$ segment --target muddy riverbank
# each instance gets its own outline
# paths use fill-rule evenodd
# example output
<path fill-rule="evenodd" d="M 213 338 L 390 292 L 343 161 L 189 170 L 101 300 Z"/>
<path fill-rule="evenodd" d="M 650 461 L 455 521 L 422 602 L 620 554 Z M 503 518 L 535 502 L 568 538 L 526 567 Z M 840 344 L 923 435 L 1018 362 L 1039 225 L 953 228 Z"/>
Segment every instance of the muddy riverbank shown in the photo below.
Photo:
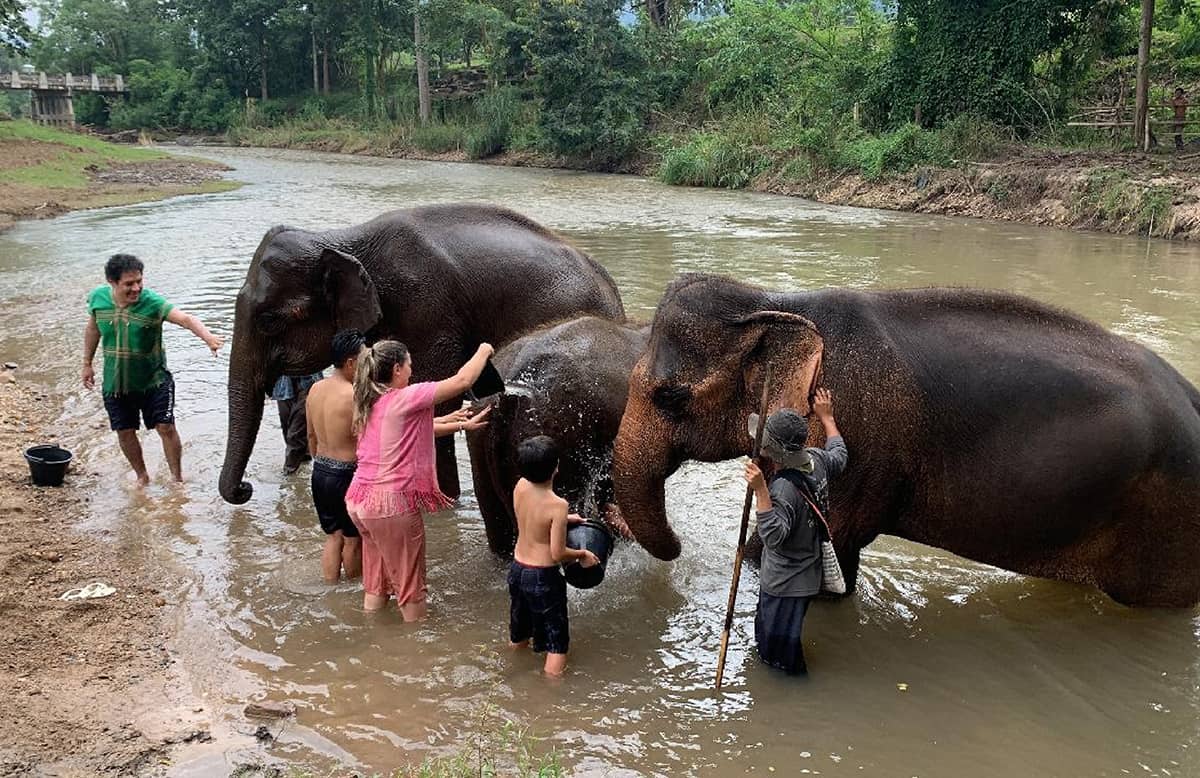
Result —
<path fill-rule="evenodd" d="M 219 192 L 236 188 L 239 184 L 222 178 L 227 166 L 209 160 L 171 157 L 157 151 L 107 143 L 95 137 L 46 128 L 19 121 L 4 121 L 0 126 L 0 231 L 10 228 L 17 220 L 51 218 L 71 211 L 158 200 L 181 195 Z"/>
<path fill-rule="evenodd" d="M 5 723 L 0 729 L 0 775 L 150 775 L 169 762 L 174 746 L 211 739 L 203 704 L 193 699 L 168 649 L 180 580 L 160 565 L 146 564 L 145 549 L 123 545 L 103 531 L 80 533 L 75 525 L 88 511 L 87 495 L 96 475 L 74 466 L 62 488 L 33 487 L 22 452 L 30 444 L 53 441 L 61 400 L 15 382 L 12 371 L 0 371 L 0 588 L 0 699 L 4 699 Z M 70 602 L 58 599 L 63 592 L 99 580 L 117 591 L 106 598 Z"/>

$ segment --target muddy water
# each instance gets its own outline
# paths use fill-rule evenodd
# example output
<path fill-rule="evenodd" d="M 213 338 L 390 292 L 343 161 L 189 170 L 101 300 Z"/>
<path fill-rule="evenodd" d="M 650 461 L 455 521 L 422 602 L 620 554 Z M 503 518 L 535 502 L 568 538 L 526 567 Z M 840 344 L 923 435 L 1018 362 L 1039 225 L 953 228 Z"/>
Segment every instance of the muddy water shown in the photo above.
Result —
<path fill-rule="evenodd" d="M 390 615 L 366 618 L 354 586 L 325 587 L 318 578 L 319 535 L 304 476 L 284 477 L 278 423 L 270 406 L 249 473 L 257 488 L 252 503 L 235 508 L 220 501 L 215 486 L 224 446 L 226 354 L 215 359 L 183 330 L 168 328 L 166 344 L 178 383 L 178 413 L 190 483 L 180 491 L 168 486 L 156 440 L 145 439 L 155 482 L 144 497 L 131 491 L 96 395 L 77 387 L 84 294 L 98 282 L 104 255 L 121 249 L 146 258 L 148 284 L 225 335 L 230 332 L 233 299 L 262 232 L 276 223 L 315 228 L 350 225 L 391 207 L 471 199 L 508 204 L 569 235 L 613 272 L 632 315 L 648 315 L 670 278 L 690 269 L 718 271 L 781 290 L 841 285 L 865 288 L 952 284 L 1008 289 L 1071 308 L 1157 350 L 1193 381 L 1200 381 L 1200 248 L 990 223 L 817 206 L 787 198 L 671 188 L 632 178 L 262 151 L 204 150 L 233 166 L 246 187 L 236 192 L 79 214 L 20 226 L 0 237 L 0 319 L 5 358 L 69 397 L 61 436 L 81 457 L 77 484 L 93 493 L 89 530 L 162 555 L 189 573 L 178 646 L 212 708 L 236 720 L 247 697 L 288 698 L 300 708 L 264 755 L 328 771 L 351 766 L 370 772 L 453 750 L 510 718 L 523 723 L 579 775 L 764 773 L 880 776 L 1200 775 L 1200 623 L 1195 612 L 1126 610 L 1088 589 L 1013 575 L 884 537 L 865 553 L 861 593 L 846 603 L 814 605 L 806 631 L 811 679 L 789 680 L 759 666 L 750 651 L 755 577 L 744 575 L 723 696 L 710 692 L 743 488 L 737 464 L 687 465 L 668 485 L 669 512 L 685 540 L 682 558 L 666 565 L 629 546 L 618 551 L 603 588 L 572 595 L 572 671 L 561 684 L 542 679 L 536 659 L 504 650 L 507 607 L 502 564 L 488 554 L 464 462 L 462 504 L 427 521 L 433 618 L 416 628 Z M 179 772 L 206 776 L 264 754 L 230 753 Z"/>

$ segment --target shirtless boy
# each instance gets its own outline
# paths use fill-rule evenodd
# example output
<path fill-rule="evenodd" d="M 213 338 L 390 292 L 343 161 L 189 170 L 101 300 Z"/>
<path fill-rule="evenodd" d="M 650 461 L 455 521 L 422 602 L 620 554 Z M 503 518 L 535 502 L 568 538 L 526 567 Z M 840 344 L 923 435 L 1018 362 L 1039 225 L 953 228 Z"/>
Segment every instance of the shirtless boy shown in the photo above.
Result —
<path fill-rule="evenodd" d="M 313 456 L 311 483 L 313 500 L 321 527 L 326 534 L 321 563 L 324 580 L 329 583 L 337 583 L 343 570 L 347 578 L 356 578 L 362 573 L 361 544 L 358 531 L 348 515 L 345 503 L 345 495 L 356 469 L 356 439 L 351 430 L 354 408 L 353 381 L 358 355 L 365 342 L 363 334 L 355 330 L 337 332 L 332 341 L 333 374 L 312 385 L 306 401 L 308 447 Z"/>
<path fill-rule="evenodd" d="M 568 514 L 568 502 L 553 492 L 553 480 L 558 468 L 559 452 L 554 440 L 544 435 L 524 440 L 517 448 L 517 463 L 521 477 L 514 490 L 514 505 L 518 526 L 518 538 L 508 580 L 511 599 L 510 622 L 510 639 L 514 648 L 526 647 L 532 641 L 534 652 L 547 652 L 544 669 L 549 676 L 560 676 L 566 667 L 569 640 L 566 583 L 557 563 L 578 561 L 585 568 L 599 563 L 593 552 L 566 548 L 567 524 L 582 522 L 582 517 Z"/>

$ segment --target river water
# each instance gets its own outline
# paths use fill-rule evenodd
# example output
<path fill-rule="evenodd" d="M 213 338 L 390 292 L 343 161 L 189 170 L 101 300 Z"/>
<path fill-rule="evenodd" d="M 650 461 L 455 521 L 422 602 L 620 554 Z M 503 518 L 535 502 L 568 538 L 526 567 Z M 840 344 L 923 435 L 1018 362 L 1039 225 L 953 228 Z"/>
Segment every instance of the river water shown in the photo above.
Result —
<path fill-rule="evenodd" d="M 277 418 L 269 407 L 248 474 L 257 490 L 247 506 L 226 506 L 215 492 L 225 439 L 227 352 L 214 359 L 200 342 L 176 327 L 165 332 L 190 484 L 173 489 L 154 436 L 144 438 L 154 482 L 144 496 L 131 489 L 97 394 L 82 390 L 77 377 L 86 292 L 102 281 L 102 260 L 118 250 L 147 260 L 147 284 L 228 337 L 236 294 L 261 234 L 277 223 L 316 229 L 355 224 L 394 207 L 468 200 L 507 204 L 566 234 L 605 265 L 616 279 L 631 315 L 648 317 L 669 279 L 686 270 L 718 271 L 775 289 L 968 285 L 1011 290 L 1068 307 L 1156 350 L 1194 382 L 1200 382 L 1200 247 L 994 223 L 823 206 L 783 197 L 669 187 L 630 177 L 256 150 L 204 149 L 204 155 L 233 165 L 242 190 L 26 222 L 0 237 L 0 321 L 5 359 L 20 362 L 24 375 L 67 396 L 60 435 L 77 454 L 74 483 L 92 496 L 86 529 L 135 553 L 157 556 L 186 572 L 177 649 L 211 708 L 237 722 L 247 698 L 290 699 L 300 710 L 264 755 L 320 771 L 382 771 L 503 734 L 506 719 L 528 729 L 538 753 L 554 748 L 564 766 L 580 775 L 810 774 L 832 776 L 1183 776 L 1200 774 L 1200 622 L 1195 611 L 1126 610 L 1091 589 L 1017 576 L 889 537 L 865 551 L 859 594 L 846 602 L 815 604 L 805 627 L 810 679 L 788 679 L 757 664 L 751 648 L 755 574 L 743 575 L 723 694 L 711 691 L 744 484 L 738 464 L 686 465 L 668 484 L 669 515 L 685 541 L 681 558 L 668 565 L 629 545 L 618 550 L 602 588 L 572 594 L 572 666 L 563 682 L 546 681 L 535 658 L 506 651 L 507 600 L 503 564 L 488 553 L 463 454 L 461 505 L 427 520 L 432 618 L 416 628 L 389 614 L 367 618 L 354 585 L 324 586 L 319 579 L 320 532 L 312 512 L 306 473 L 285 478 Z M 231 753 L 180 774 L 214 774 L 249 755 Z"/>

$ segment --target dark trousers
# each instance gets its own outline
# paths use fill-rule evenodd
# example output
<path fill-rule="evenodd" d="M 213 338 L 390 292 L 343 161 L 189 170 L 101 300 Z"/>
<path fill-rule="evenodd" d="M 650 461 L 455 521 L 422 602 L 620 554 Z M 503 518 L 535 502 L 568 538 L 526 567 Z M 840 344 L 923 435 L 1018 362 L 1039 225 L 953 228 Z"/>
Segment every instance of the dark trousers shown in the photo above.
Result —
<path fill-rule="evenodd" d="M 292 472 L 303 462 L 311 458 L 308 449 L 306 411 L 305 406 L 309 388 L 304 388 L 291 400 L 277 400 L 281 428 L 285 444 L 285 471 Z"/>
<path fill-rule="evenodd" d="M 760 591 L 758 607 L 756 612 L 755 631 L 756 641 L 761 660 L 765 663 L 793 675 L 805 675 L 807 671 L 802 642 L 802 632 L 804 619 L 811 600 L 811 597 L 776 597 Z"/>

